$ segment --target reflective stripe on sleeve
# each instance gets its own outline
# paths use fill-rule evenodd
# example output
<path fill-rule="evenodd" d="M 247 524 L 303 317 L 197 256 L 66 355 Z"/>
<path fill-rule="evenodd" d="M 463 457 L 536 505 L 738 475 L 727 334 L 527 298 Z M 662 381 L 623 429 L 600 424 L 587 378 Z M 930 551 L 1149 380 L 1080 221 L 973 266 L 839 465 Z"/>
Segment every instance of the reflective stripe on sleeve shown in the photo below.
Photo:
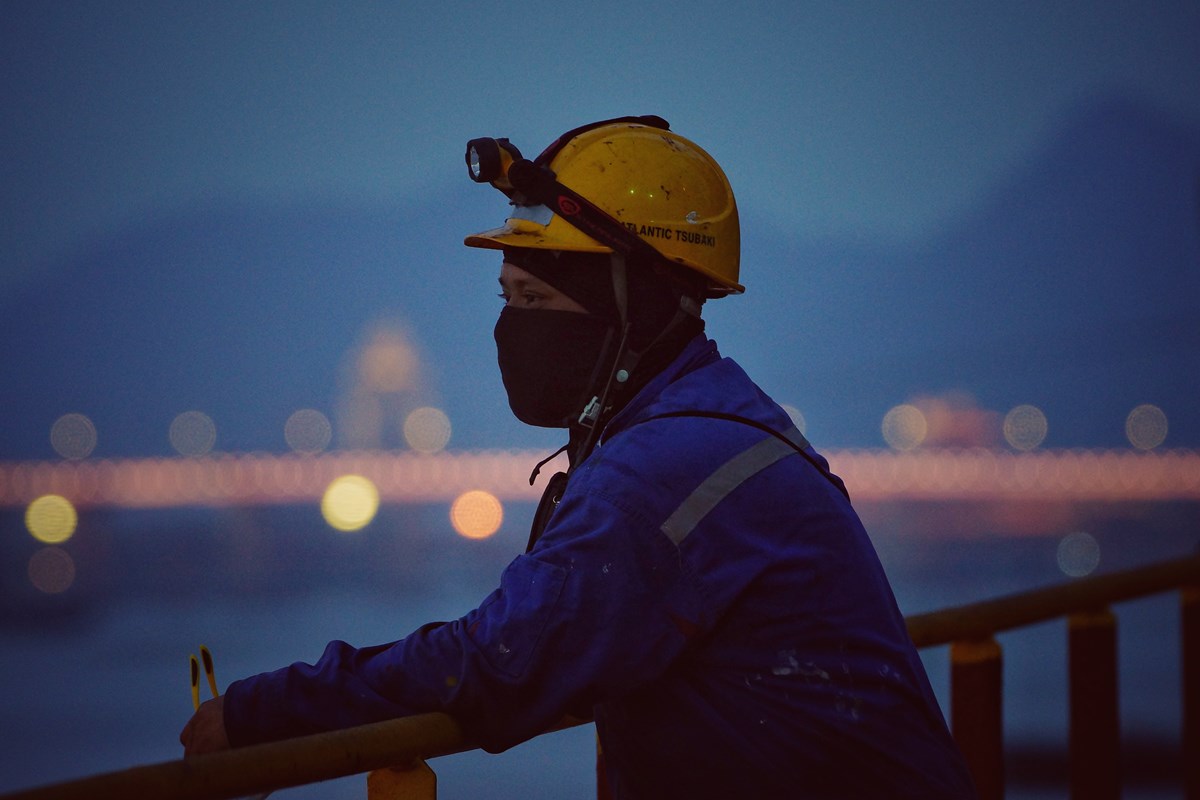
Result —
<path fill-rule="evenodd" d="M 783 432 L 783 436 L 791 441 L 794 446 L 802 450 L 808 448 L 811 444 L 795 425 L 791 425 L 787 430 Z"/>
<path fill-rule="evenodd" d="M 674 544 L 679 545 L 714 507 L 750 477 L 779 460 L 796 452 L 793 446 L 773 436 L 768 436 L 732 458 L 707 477 L 676 509 L 662 525 L 661 530 Z"/>

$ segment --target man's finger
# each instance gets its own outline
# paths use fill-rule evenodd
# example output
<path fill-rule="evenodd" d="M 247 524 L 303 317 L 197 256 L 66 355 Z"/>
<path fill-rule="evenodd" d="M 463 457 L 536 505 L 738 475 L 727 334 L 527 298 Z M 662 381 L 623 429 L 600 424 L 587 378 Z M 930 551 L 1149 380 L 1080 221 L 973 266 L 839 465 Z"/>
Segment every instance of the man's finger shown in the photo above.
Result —
<path fill-rule="evenodd" d="M 181 731 L 179 738 L 180 744 L 184 746 L 186 750 L 191 738 L 192 719 L 188 722 Z"/>

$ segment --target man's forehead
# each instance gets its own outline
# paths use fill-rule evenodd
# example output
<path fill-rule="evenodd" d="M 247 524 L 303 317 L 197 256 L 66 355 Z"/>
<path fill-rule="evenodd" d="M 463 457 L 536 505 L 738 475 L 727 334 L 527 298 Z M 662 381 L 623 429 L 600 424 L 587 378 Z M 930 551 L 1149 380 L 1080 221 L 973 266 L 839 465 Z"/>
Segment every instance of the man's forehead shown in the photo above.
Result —
<path fill-rule="evenodd" d="M 532 274 L 509 262 L 504 262 L 501 267 L 500 274 L 498 279 L 501 284 L 527 284 L 549 286 L 546 282 Z"/>

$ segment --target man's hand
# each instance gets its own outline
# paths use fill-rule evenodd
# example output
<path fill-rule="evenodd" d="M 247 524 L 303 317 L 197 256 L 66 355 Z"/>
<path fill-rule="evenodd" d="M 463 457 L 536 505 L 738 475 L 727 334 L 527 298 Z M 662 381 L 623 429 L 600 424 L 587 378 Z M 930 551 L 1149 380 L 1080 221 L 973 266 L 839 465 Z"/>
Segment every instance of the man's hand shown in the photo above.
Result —
<path fill-rule="evenodd" d="M 180 741 L 184 748 L 185 757 L 230 749 L 230 745 L 224 726 L 223 703 L 224 697 L 220 696 L 203 703 L 185 726 L 180 735 Z"/>

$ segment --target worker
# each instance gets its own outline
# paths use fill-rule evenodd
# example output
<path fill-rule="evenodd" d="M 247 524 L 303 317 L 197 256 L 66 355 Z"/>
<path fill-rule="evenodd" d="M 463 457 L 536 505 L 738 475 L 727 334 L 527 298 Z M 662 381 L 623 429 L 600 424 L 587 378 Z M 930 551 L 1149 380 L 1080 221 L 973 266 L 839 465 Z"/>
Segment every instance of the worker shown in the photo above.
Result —
<path fill-rule="evenodd" d="M 708 300 L 742 293 L 738 212 L 730 184 L 714 158 L 655 116 L 615 118 L 569 131 L 531 161 L 506 139 L 473 139 L 466 152 L 470 176 L 507 194 L 511 210 L 503 226 L 467 237 L 466 245 L 503 252 L 499 278 L 504 304 L 494 330 L 500 371 L 513 414 L 530 425 L 566 429 L 567 469 L 549 478 L 525 551 L 506 567 L 495 591 L 459 620 L 428 624 L 396 642 L 360 649 L 335 640 L 314 665 L 302 663 L 235 682 L 223 697 L 204 704 L 180 735 L 187 755 L 343 728 L 421 712 L 444 711 L 458 720 L 469 740 L 495 753 L 537 736 L 567 716 L 594 718 L 612 793 L 617 798 L 969 798 L 974 792 L 876 554 L 843 484 L 776 403 L 706 336 L 700 307 Z"/>

